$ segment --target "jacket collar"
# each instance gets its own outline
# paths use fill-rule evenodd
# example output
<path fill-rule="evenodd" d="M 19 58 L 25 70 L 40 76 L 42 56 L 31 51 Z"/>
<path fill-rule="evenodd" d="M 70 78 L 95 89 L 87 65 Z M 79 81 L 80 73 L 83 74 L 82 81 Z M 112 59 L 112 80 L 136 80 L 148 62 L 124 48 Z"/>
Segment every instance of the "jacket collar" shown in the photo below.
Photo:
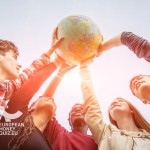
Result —
<path fill-rule="evenodd" d="M 150 133 L 149 133 L 145 130 L 144 129 L 140 129 L 140 132 L 136 132 L 123 130 L 120 130 L 115 126 L 111 124 L 110 123 L 110 127 L 112 134 L 114 132 L 118 133 L 117 132 L 121 134 L 122 135 L 134 137 L 139 138 L 146 138 L 150 139 Z"/>

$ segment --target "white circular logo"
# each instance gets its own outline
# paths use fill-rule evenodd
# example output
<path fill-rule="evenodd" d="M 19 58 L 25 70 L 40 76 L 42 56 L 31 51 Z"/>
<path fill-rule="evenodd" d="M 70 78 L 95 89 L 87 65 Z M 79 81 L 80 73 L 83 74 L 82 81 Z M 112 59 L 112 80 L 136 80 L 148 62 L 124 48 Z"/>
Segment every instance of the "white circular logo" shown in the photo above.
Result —
<path fill-rule="evenodd" d="M 20 111 L 15 112 L 17 113 L 12 114 L 8 113 L 5 111 L 4 110 L 3 115 L 5 118 L 6 123 L 7 122 L 11 122 L 11 120 L 19 118 L 23 113 Z"/>

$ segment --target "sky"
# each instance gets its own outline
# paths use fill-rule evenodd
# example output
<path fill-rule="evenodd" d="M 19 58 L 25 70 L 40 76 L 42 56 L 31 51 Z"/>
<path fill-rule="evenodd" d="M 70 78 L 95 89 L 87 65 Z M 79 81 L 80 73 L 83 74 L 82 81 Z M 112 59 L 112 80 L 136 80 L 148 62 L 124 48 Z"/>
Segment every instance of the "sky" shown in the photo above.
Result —
<path fill-rule="evenodd" d="M 141 36 L 150 41 L 150 11 L 149 7 L 150 3 L 149 0 L 144 0 L 140 1 L 134 0 L 82 0 L 40 0 L 0 0 L 0 38 L 12 41 L 16 44 L 20 51 L 19 61 L 22 65 L 22 69 L 29 66 L 33 60 L 37 58 L 51 46 L 51 37 L 53 30 L 62 19 L 71 15 L 84 15 L 90 17 L 98 26 L 103 36 L 105 41 L 114 36 L 124 31 L 129 31 Z M 104 53 L 99 57 L 95 59 L 92 65 L 90 65 L 91 74 L 96 95 L 99 101 L 103 113 L 104 121 L 108 124 L 107 110 L 110 103 L 117 97 L 122 97 L 132 102 L 140 111 L 146 119 L 150 122 L 150 105 L 145 105 L 134 96 L 132 94 L 129 87 L 129 80 L 136 75 L 143 74 L 150 74 L 150 64 L 143 59 L 136 58 L 138 57 L 125 46 L 120 47 L 114 48 Z M 83 103 L 83 99 L 80 86 L 79 73 L 79 68 L 77 67 L 64 77 L 56 91 L 54 97 L 57 106 L 56 117 L 61 125 L 70 131 L 70 127 L 68 121 L 68 114 L 72 106 L 76 103 Z M 56 73 L 56 71 L 43 85 L 30 102 L 33 102 L 38 96 L 42 94 L 47 85 Z"/>

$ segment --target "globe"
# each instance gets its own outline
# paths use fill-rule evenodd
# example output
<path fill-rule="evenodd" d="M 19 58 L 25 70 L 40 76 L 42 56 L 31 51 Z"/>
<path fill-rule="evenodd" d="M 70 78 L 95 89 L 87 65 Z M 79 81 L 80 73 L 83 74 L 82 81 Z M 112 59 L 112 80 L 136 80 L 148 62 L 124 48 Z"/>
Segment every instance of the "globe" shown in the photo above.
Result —
<path fill-rule="evenodd" d="M 97 52 L 98 47 L 101 43 L 103 39 L 103 38 L 100 31 L 98 27 L 89 17 L 77 15 L 78 16 L 69 16 L 60 21 L 58 25 L 58 39 L 60 39 L 64 36 L 64 40 L 60 46 L 59 49 L 56 50 L 56 53 L 68 63 L 77 65 L 79 64 L 86 59 L 87 59 L 95 55 Z"/>

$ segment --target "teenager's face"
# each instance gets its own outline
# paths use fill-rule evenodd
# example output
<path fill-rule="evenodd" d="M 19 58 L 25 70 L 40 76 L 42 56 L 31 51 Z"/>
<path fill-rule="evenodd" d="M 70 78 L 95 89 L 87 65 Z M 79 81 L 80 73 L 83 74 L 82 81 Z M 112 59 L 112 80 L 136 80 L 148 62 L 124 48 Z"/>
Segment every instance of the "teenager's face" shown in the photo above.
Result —
<path fill-rule="evenodd" d="M 4 54 L 6 55 L 0 55 L 0 63 L 1 71 L 2 69 L 4 76 L 5 74 L 5 78 L 9 80 L 13 80 L 19 77 L 19 70 L 21 66 L 17 61 L 17 56 L 18 58 L 17 53 L 16 55 L 13 51 L 9 51 Z"/>
<path fill-rule="evenodd" d="M 49 116 L 49 118 L 51 118 L 55 115 L 56 109 L 56 105 L 53 98 L 44 96 L 42 96 L 34 102 L 31 106 L 29 110 L 31 111 L 29 112 L 33 112 L 37 114 L 37 115 L 42 113 L 43 114 L 47 116 Z"/>
<path fill-rule="evenodd" d="M 81 126 L 85 125 L 84 116 L 85 118 L 84 109 L 83 111 L 83 106 L 81 104 L 77 104 L 73 106 L 72 109 L 69 114 L 70 124 L 73 128 L 79 127 L 83 127 Z"/>
<path fill-rule="evenodd" d="M 117 121 L 117 119 L 119 119 L 124 116 L 127 116 L 131 114 L 131 110 L 129 106 L 124 99 L 120 98 L 116 98 L 111 104 L 109 108 L 109 112 L 111 117 L 112 117 L 113 120 Z"/>
<path fill-rule="evenodd" d="M 143 103 L 150 103 L 150 76 L 148 75 L 140 75 L 136 77 L 132 80 L 131 81 L 131 89 L 135 96 L 139 98 Z"/>
<path fill-rule="evenodd" d="M 46 110 L 44 111 L 50 110 L 48 111 L 54 110 L 52 109 L 56 107 L 56 106 L 53 99 L 54 98 L 43 96 L 39 98 L 35 104 L 35 108 L 38 110 Z"/>

